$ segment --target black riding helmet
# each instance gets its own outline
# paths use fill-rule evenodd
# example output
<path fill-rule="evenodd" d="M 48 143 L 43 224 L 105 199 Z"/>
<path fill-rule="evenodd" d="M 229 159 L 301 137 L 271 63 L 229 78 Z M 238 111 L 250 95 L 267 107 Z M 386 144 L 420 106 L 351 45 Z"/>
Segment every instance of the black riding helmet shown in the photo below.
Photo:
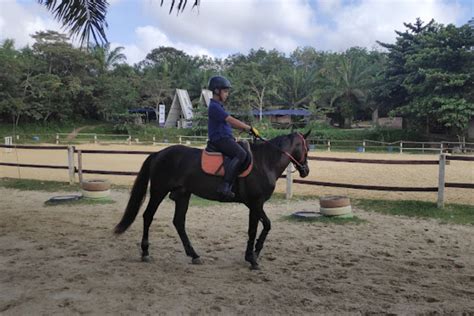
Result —
<path fill-rule="evenodd" d="M 208 89 L 212 91 L 214 93 L 220 93 L 217 91 L 215 90 L 227 89 L 231 88 L 231 84 L 229 80 L 222 76 L 213 76 L 209 81 Z"/>

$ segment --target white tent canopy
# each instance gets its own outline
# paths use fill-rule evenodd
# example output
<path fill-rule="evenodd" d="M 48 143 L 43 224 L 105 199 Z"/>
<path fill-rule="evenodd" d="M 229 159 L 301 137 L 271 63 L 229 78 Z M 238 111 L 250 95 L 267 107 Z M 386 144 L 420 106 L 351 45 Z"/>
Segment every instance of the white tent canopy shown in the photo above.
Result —
<path fill-rule="evenodd" d="M 165 127 L 171 127 L 186 128 L 191 127 L 193 116 L 193 110 L 191 101 L 187 90 L 177 89 L 170 109 L 165 123 Z"/>
<path fill-rule="evenodd" d="M 212 97 L 212 91 L 205 89 L 203 89 L 201 93 L 200 99 L 199 102 L 207 107 L 209 106 L 210 101 Z"/>

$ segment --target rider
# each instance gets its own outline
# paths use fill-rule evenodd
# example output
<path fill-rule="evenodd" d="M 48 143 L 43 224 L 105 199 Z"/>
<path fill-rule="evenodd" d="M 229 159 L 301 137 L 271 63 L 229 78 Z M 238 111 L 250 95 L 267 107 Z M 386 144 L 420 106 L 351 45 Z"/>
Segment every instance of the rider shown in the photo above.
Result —
<path fill-rule="evenodd" d="M 215 76 L 210 79 L 208 88 L 214 94 L 210 101 L 208 111 L 208 137 L 210 143 L 226 156 L 231 158 L 230 163 L 226 166 L 224 178 L 224 182 L 217 188 L 217 192 L 221 194 L 226 198 L 232 198 L 235 196 L 232 190 L 232 186 L 242 165 L 245 161 L 247 154 L 245 150 L 238 144 L 233 136 L 231 127 L 249 132 L 256 137 L 260 137 L 257 129 L 233 117 L 226 112 L 224 108 L 224 102 L 228 99 L 231 86 L 230 81 L 224 77 L 220 76 Z"/>

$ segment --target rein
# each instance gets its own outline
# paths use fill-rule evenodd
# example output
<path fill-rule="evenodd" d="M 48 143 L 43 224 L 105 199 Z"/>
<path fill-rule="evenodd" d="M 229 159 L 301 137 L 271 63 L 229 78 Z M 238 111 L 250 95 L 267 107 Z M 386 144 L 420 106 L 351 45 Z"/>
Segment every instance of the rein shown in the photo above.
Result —
<path fill-rule="evenodd" d="M 304 152 L 300 160 L 301 161 L 296 160 L 291 154 L 283 150 L 277 146 L 265 139 L 260 136 L 256 137 L 258 138 L 264 142 L 264 143 L 269 144 L 280 151 L 282 153 L 286 155 L 290 160 L 292 162 L 296 165 L 301 168 L 304 168 L 303 164 L 305 155 L 308 151 L 306 143 L 306 141 L 303 136 L 299 133 L 296 134 L 302 139 L 303 145 L 303 150 Z"/>

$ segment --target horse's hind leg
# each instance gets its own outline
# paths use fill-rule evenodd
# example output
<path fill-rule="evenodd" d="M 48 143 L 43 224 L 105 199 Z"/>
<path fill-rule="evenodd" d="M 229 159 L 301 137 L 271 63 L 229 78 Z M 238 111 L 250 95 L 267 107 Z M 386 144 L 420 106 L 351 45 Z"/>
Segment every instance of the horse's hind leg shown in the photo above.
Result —
<path fill-rule="evenodd" d="M 170 197 L 175 201 L 175 212 L 174 216 L 173 223 L 179 235 L 184 247 L 186 255 L 192 258 L 192 264 L 200 264 L 201 262 L 199 256 L 195 251 L 192 246 L 186 233 L 185 228 L 186 215 L 188 208 L 191 194 L 187 192 L 173 192 Z"/>
<path fill-rule="evenodd" d="M 148 238 L 149 232 L 149 228 L 153 220 L 154 215 L 159 205 L 166 196 L 167 192 L 159 192 L 155 193 L 151 189 L 151 196 L 145 211 L 143 215 L 144 223 L 144 227 L 142 240 L 141 244 L 142 254 L 142 261 L 148 262 L 150 260 L 149 251 L 149 243 Z"/>

